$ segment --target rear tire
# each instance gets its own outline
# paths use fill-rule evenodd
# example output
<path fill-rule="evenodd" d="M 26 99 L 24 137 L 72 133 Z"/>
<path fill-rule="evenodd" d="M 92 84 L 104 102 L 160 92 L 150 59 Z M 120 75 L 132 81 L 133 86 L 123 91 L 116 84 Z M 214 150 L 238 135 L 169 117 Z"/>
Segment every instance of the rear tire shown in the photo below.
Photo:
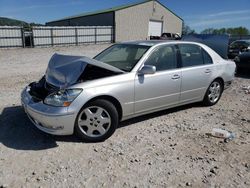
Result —
<path fill-rule="evenodd" d="M 224 87 L 222 81 L 218 79 L 217 79 L 213 81 L 208 88 L 204 97 L 203 102 L 204 105 L 209 106 L 215 105 L 220 99 L 221 96 L 224 88 L 222 87 Z"/>
<path fill-rule="evenodd" d="M 119 121 L 118 113 L 117 110 L 114 105 L 110 102 L 106 100 L 100 99 L 96 100 L 86 104 L 79 112 L 75 121 L 75 132 L 79 138 L 80 137 L 83 141 L 90 142 L 98 142 L 103 141 L 110 137 L 115 131 L 118 125 Z"/>

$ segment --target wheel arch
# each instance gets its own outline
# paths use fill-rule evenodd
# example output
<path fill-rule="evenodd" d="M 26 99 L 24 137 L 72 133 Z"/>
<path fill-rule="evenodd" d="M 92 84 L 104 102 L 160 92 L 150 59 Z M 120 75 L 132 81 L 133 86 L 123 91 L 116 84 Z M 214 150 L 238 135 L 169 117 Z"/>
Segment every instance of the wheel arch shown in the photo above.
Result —
<path fill-rule="evenodd" d="M 115 97 L 108 95 L 99 95 L 101 96 L 97 96 L 89 100 L 88 100 L 86 104 L 87 104 L 96 100 L 101 99 L 106 100 L 110 102 L 114 105 L 117 110 L 119 118 L 120 121 L 122 118 L 123 112 L 122 107 L 120 103 Z"/>
<path fill-rule="evenodd" d="M 224 79 L 221 77 L 216 77 L 216 78 L 212 80 L 207 89 L 207 90 L 204 95 L 203 100 L 204 101 L 206 97 L 207 92 L 211 84 L 216 80 L 220 81 L 222 84 L 222 94 L 224 90 Z"/>
<path fill-rule="evenodd" d="M 223 89 L 224 91 L 224 79 L 222 77 L 218 77 L 214 79 L 210 84 L 214 82 L 215 80 L 219 80 L 222 84 Z"/>

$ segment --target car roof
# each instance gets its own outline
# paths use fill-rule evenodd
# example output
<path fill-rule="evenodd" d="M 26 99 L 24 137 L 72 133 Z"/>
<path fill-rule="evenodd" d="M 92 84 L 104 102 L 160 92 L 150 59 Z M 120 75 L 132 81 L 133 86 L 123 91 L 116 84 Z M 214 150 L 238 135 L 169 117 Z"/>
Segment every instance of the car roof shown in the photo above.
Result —
<path fill-rule="evenodd" d="M 172 40 L 141 40 L 139 41 L 133 41 L 123 42 L 120 44 L 129 44 L 136 45 L 149 46 L 153 46 L 157 44 L 170 42 Z"/>
<path fill-rule="evenodd" d="M 119 44 L 126 44 L 137 45 L 148 46 L 150 47 L 155 46 L 159 44 L 193 44 L 204 45 L 198 42 L 187 41 L 177 40 L 142 40 L 140 41 L 134 41 L 122 42 Z"/>
<path fill-rule="evenodd" d="M 210 47 L 202 43 L 198 42 L 189 41 L 177 40 L 143 40 L 139 41 L 132 41 L 117 43 L 120 44 L 124 44 L 135 45 L 148 46 L 149 48 L 163 44 L 193 44 L 198 45 L 206 49 L 215 56 L 217 56 L 227 59 L 224 56 L 220 55 L 219 56 L 220 52 L 215 51 Z"/>

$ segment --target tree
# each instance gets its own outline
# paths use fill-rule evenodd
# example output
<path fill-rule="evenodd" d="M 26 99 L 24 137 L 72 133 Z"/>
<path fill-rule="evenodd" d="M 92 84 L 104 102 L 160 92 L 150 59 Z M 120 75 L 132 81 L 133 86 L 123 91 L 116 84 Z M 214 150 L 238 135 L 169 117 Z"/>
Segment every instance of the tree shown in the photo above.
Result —
<path fill-rule="evenodd" d="M 193 34 L 196 33 L 195 30 L 192 29 L 187 25 L 183 22 L 182 32 L 182 36 L 183 35 Z"/>
<path fill-rule="evenodd" d="M 26 29 L 27 27 L 29 31 L 31 27 L 34 26 L 42 26 L 42 24 L 36 23 L 28 23 L 23 21 L 10 18 L 2 17 L 0 17 L 0 26 L 21 26 L 25 28 Z"/>
<path fill-rule="evenodd" d="M 201 30 L 201 34 L 215 34 L 215 29 L 211 28 L 206 28 L 208 29 L 204 29 L 202 32 Z"/>
<path fill-rule="evenodd" d="M 250 32 L 247 28 L 243 27 L 237 27 L 235 28 L 224 28 L 216 29 L 212 28 L 204 29 L 205 30 L 201 31 L 201 34 L 223 34 L 238 35 L 246 35 L 250 34 Z"/>

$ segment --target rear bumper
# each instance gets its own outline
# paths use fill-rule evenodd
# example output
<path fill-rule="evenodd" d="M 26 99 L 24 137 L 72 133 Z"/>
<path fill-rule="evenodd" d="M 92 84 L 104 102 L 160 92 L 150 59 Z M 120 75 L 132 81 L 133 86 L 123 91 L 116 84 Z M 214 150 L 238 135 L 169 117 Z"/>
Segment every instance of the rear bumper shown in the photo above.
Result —
<path fill-rule="evenodd" d="M 76 114 L 71 112 L 71 113 L 68 112 L 68 108 L 64 107 L 55 107 L 47 105 L 42 102 L 34 102 L 31 95 L 29 93 L 27 88 L 26 88 L 22 91 L 21 98 L 22 105 L 29 118 L 34 125 L 40 130 L 50 134 L 57 135 L 69 135 L 73 134 L 74 130 L 74 124 L 76 116 Z"/>

